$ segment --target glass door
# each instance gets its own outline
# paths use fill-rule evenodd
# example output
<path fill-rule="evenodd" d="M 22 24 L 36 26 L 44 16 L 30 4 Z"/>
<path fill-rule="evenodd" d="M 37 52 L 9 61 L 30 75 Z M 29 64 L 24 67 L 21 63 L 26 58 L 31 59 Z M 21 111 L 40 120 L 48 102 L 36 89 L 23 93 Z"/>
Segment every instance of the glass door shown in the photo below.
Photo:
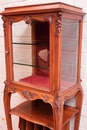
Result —
<path fill-rule="evenodd" d="M 50 57 L 49 42 L 49 22 L 45 21 L 46 22 L 42 22 L 35 20 L 33 20 L 32 23 L 28 24 L 25 24 L 25 20 L 24 22 L 23 20 L 12 24 L 12 30 L 13 40 L 12 38 L 13 44 L 13 77 L 16 82 L 29 85 L 29 87 L 34 87 L 38 89 L 44 89 L 49 90 L 49 67 L 50 69 L 49 62 Z"/>

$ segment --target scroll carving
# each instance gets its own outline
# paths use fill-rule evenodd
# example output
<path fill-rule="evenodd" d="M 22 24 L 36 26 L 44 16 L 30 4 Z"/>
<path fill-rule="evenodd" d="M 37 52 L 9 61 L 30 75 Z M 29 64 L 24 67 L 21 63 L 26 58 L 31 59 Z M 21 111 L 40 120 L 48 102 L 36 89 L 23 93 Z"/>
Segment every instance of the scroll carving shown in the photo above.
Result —
<path fill-rule="evenodd" d="M 7 91 L 8 89 L 7 84 L 7 80 L 4 81 L 5 86 L 4 91 Z"/>
<path fill-rule="evenodd" d="M 4 34 L 5 36 L 6 34 L 6 25 L 9 24 L 11 25 L 14 20 L 15 19 L 5 16 L 2 17 L 3 22 Z"/>
<path fill-rule="evenodd" d="M 5 23 L 3 23 L 3 27 L 4 31 L 3 29 L 5 36 L 6 34 L 5 27 Z"/>
<path fill-rule="evenodd" d="M 46 18 L 51 24 L 53 20 L 53 16 L 46 16 Z"/>
<path fill-rule="evenodd" d="M 75 87 L 75 89 L 71 91 L 74 93 L 70 94 L 70 92 L 67 96 L 66 95 L 64 99 L 65 101 L 73 97 L 77 94 L 78 91 L 80 91 L 80 88 L 79 87 Z"/>
<path fill-rule="evenodd" d="M 6 81 L 4 81 L 5 86 L 4 91 L 9 91 L 7 92 L 15 93 L 16 92 L 15 88 L 11 87 L 9 83 L 8 85 L 7 79 Z"/>
<path fill-rule="evenodd" d="M 27 16 L 23 16 L 25 17 L 23 18 L 26 24 L 32 24 L 33 19 L 34 20 L 43 21 L 50 21 L 48 22 L 52 23 L 53 16 L 42 16 L 44 17 L 40 16 L 39 17 L 35 16 L 31 16 L 25 15 Z"/>
<path fill-rule="evenodd" d="M 16 89 L 9 84 L 8 84 L 7 80 L 5 81 L 4 82 L 5 86 L 4 91 L 8 91 L 12 93 L 15 93 L 16 91 Z M 9 87 L 9 88 L 8 89 L 8 87 Z"/>
<path fill-rule="evenodd" d="M 11 25 L 13 23 L 14 19 L 12 18 L 8 18 L 8 20 L 10 23 Z"/>
<path fill-rule="evenodd" d="M 24 90 L 22 90 L 22 93 L 25 98 L 29 100 L 32 100 L 36 95 L 37 94 Z"/>
<path fill-rule="evenodd" d="M 2 17 L 3 23 L 3 30 L 4 28 L 3 32 L 4 30 L 4 35 L 6 35 L 6 17 Z"/>
<path fill-rule="evenodd" d="M 50 97 L 46 95 L 42 95 L 42 98 L 45 103 L 47 103 L 49 101 Z"/>
<path fill-rule="evenodd" d="M 32 20 L 30 19 L 33 17 L 29 16 L 24 16 L 24 20 L 26 24 L 31 24 Z"/>
<path fill-rule="evenodd" d="M 15 93 L 16 91 L 17 90 L 13 87 L 11 87 L 11 93 Z"/>
<path fill-rule="evenodd" d="M 58 113 L 58 117 L 60 117 L 61 107 L 61 98 L 58 96 L 55 101 L 55 103 L 54 103 L 56 108 L 57 108 Z"/>
<path fill-rule="evenodd" d="M 60 36 L 62 33 L 62 13 L 60 11 L 57 15 L 56 24 L 56 30 L 55 35 Z"/>

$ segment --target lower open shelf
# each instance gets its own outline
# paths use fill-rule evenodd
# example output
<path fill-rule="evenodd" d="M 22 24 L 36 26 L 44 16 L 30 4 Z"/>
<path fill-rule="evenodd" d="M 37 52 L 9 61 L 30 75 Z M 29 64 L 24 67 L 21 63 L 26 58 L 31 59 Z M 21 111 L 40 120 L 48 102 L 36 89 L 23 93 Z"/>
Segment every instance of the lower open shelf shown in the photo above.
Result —
<path fill-rule="evenodd" d="M 19 129 L 22 130 L 50 130 L 50 129 L 44 126 L 30 122 L 25 120 L 21 118 L 19 118 Z"/>
<path fill-rule="evenodd" d="M 17 116 L 27 121 L 37 124 L 44 126 L 50 129 L 53 129 L 54 128 L 53 117 L 53 113 L 51 105 L 47 103 L 45 103 L 41 100 L 40 99 L 33 101 L 29 101 L 29 100 L 24 102 L 12 109 L 11 108 L 10 114 L 16 115 Z M 63 122 L 62 126 L 63 128 L 65 124 L 66 125 L 75 114 L 78 113 L 78 110 L 73 107 L 67 106 L 65 104 L 64 108 L 63 117 Z"/>

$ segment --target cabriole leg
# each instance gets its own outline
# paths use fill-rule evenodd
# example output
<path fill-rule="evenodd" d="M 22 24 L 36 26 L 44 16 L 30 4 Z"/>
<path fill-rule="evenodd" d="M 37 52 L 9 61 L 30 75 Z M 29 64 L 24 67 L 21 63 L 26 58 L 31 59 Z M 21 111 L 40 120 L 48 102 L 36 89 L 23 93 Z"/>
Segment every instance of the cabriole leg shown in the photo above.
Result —
<path fill-rule="evenodd" d="M 12 130 L 12 126 L 11 115 L 9 114 L 10 108 L 10 104 L 11 92 L 9 92 L 6 90 L 4 90 L 4 106 L 6 118 L 7 126 L 8 130 Z"/>
<path fill-rule="evenodd" d="M 83 96 L 82 90 L 80 91 L 76 94 L 76 107 L 79 111 L 75 116 L 75 123 L 74 130 L 79 130 L 79 126 L 81 113 L 82 104 Z"/>
<path fill-rule="evenodd" d="M 54 124 L 54 130 L 62 130 L 63 114 L 64 106 L 62 101 L 60 97 L 58 96 L 54 102 L 53 108 L 53 112 Z"/>

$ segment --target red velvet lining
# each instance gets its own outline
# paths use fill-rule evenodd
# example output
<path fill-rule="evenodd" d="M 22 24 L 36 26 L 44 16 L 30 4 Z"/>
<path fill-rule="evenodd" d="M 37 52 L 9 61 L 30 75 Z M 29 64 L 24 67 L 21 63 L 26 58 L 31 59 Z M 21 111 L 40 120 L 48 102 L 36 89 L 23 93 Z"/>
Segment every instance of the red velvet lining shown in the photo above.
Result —
<path fill-rule="evenodd" d="M 50 89 L 49 88 L 49 77 L 46 77 L 34 75 L 32 76 L 31 76 L 21 79 L 20 81 L 34 85 L 40 87 L 38 86 L 42 87 Z M 61 83 L 60 93 L 61 92 L 63 92 L 74 85 L 76 83 L 62 80 Z"/>
<path fill-rule="evenodd" d="M 49 77 L 45 77 L 34 75 L 32 76 L 31 76 L 21 79 L 20 81 L 28 83 L 33 85 L 42 87 L 47 88 L 49 87 Z"/>

